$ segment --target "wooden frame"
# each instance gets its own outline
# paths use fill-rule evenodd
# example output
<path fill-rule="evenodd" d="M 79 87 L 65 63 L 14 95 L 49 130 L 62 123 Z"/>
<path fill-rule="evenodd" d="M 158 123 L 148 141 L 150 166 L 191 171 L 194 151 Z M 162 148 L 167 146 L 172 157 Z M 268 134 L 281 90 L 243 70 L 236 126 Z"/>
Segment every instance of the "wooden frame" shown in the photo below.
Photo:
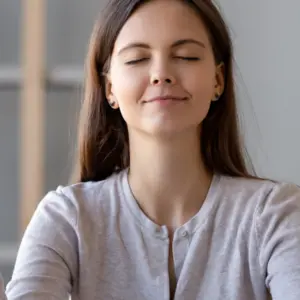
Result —
<path fill-rule="evenodd" d="M 45 120 L 44 97 L 45 93 L 44 89 L 45 85 L 44 75 L 45 61 L 45 21 L 46 13 L 45 0 L 23 0 L 22 47 L 22 62 L 23 78 L 20 103 L 20 203 L 20 233 L 21 235 L 27 226 L 38 203 L 43 195 L 45 182 L 44 157 L 45 153 L 44 148 L 44 126 Z"/>

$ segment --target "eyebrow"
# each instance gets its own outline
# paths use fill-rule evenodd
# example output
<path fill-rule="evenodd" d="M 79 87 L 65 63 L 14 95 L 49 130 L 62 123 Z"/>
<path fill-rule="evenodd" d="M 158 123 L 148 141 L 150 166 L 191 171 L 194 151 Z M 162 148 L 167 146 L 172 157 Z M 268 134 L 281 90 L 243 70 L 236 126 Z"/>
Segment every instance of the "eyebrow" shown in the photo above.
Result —
<path fill-rule="evenodd" d="M 203 48 L 206 48 L 204 43 L 200 41 L 193 39 L 182 39 L 175 41 L 171 46 L 171 48 L 175 48 L 180 46 L 188 44 L 192 44 L 197 45 Z M 147 44 L 143 43 L 139 43 L 135 42 L 136 43 L 131 43 L 121 49 L 118 53 L 118 55 L 125 51 L 133 48 L 137 48 L 150 49 L 150 46 Z"/>

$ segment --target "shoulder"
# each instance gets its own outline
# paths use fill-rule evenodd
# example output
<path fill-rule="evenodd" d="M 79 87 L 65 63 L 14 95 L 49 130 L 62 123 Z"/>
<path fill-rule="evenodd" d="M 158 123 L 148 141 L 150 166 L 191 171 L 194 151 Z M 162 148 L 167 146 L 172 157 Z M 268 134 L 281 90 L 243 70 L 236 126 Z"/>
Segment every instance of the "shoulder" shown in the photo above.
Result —
<path fill-rule="evenodd" d="M 222 193 L 228 197 L 241 198 L 249 198 L 253 197 L 261 199 L 266 199 L 275 195 L 279 193 L 286 196 L 291 195 L 289 194 L 299 193 L 300 187 L 295 184 L 287 182 L 280 182 L 272 180 L 267 179 L 253 178 L 233 177 L 227 176 L 221 176 L 221 185 Z"/>
<path fill-rule="evenodd" d="M 124 170 L 122 172 L 114 174 L 104 180 L 95 182 L 86 182 L 63 186 L 58 186 L 56 190 L 50 191 L 48 192 L 39 204 L 38 211 L 42 211 L 52 215 L 59 215 L 65 218 L 68 218 L 71 223 L 76 227 L 80 219 L 92 220 L 95 216 L 99 216 L 104 211 L 109 211 L 119 204 L 119 199 L 118 197 L 121 193 L 121 182 Z"/>
<path fill-rule="evenodd" d="M 228 196 L 232 196 L 244 198 L 245 197 L 260 196 L 265 197 L 278 183 L 271 180 L 256 178 L 233 177 L 227 176 L 221 176 L 221 180 L 220 180 L 223 192 Z"/>
<path fill-rule="evenodd" d="M 266 179 L 246 178 L 238 178 L 226 176 L 221 176 L 220 192 L 227 200 L 232 205 L 241 205 L 245 208 L 249 207 L 249 208 L 253 209 L 258 216 L 266 212 L 274 210 L 280 210 L 292 209 L 292 207 L 300 212 L 300 187 L 295 184 L 287 182 L 280 182 Z"/>

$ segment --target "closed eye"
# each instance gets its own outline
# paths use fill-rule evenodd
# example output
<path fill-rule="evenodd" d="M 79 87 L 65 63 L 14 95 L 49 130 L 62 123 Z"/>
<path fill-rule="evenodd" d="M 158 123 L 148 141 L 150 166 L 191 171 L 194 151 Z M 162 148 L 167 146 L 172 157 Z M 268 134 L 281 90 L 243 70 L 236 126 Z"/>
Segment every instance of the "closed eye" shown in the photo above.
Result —
<path fill-rule="evenodd" d="M 147 58 L 142 58 L 140 59 L 132 60 L 124 63 L 127 65 L 132 65 L 140 63 L 145 61 L 149 59 Z"/>
<path fill-rule="evenodd" d="M 143 62 L 147 60 L 149 60 L 149 58 L 139 58 L 141 59 L 132 60 L 124 63 L 127 65 L 132 65 L 137 64 Z M 174 58 L 183 60 L 188 61 L 198 61 L 201 59 L 197 57 L 189 57 L 177 56 Z"/>
<path fill-rule="evenodd" d="M 182 59 L 180 60 L 194 61 L 198 61 L 201 59 L 197 57 L 187 57 L 177 56 L 174 58 Z"/>

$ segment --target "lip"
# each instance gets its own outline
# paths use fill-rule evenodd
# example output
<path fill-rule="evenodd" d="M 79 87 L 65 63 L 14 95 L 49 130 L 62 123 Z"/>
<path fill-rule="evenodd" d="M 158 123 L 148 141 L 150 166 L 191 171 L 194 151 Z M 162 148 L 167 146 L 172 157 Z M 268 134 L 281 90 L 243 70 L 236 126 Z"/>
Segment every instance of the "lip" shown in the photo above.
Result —
<path fill-rule="evenodd" d="M 189 98 L 185 97 L 179 97 L 171 95 L 166 95 L 164 96 L 160 96 L 152 98 L 146 101 L 144 101 L 148 103 L 155 102 L 172 101 L 185 101 Z"/>

